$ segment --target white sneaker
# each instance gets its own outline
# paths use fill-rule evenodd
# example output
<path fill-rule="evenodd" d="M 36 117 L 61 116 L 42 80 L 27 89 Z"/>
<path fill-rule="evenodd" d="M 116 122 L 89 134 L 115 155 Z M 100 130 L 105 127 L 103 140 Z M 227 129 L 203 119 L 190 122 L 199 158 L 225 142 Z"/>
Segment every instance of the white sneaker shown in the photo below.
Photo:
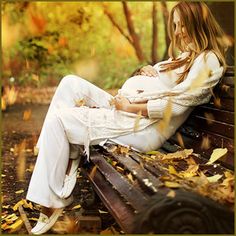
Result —
<path fill-rule="evenodd" d="M 55 223 L 60 215 L 63 211 L 64 208 L 57 208 L 59 209 L 55 209 L 55 210 L 50 217 L 42 213 L 41 212 L 38 221 L 36 225 L 31 231 L 32 234 L 36 234 L 37 235 L 42 234 L 48 231 Z"/>
<path fill-rule="evenodd" d="M 63 200 L 64 199 L 68 198 L 71 194 L 75 186 L 77 178 L 77 171 L 79 163 L 79 159 L 73 159 L 72 162 L 71 168 L 69 174 L 65 176 L 65 178 L 64 182 L 60 196 Z"/>

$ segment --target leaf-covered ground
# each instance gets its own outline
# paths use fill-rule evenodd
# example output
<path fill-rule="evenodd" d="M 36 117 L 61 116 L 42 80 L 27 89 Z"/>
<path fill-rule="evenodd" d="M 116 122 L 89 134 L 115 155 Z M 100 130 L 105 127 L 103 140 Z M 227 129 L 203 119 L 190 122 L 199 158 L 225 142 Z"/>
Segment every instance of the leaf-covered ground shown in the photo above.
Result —
<path fill-rule="evenodd" d="M 16 104 L 7 108 L 7 110 L 3 113 L 2 146 L 2 233 L 6 233 L 27 234 L 27 231 L 19 211 L 22 207 L 30 223 L 31 227 L 33 227 L 39 214 L 39 206 L 36 204 L 32 204 L 28 201 L 25 201 L 28 186 L 34 165 L 35 165 L 36 157 L 34 149 L 48 105 L 30 104 Z M 84 211 L 80 205 L 83 200 L 90 198 L 92 194 L 92 190 L 86 179 L 85 179 L 78 173 L 78 180 L 74 192 L 74 202 L 71 206 L 67 207 L 52 230 L 48 233 L 56 233 L 60 234 L 65 233 L 82 233 L 83 229 L 78 228 L 75 223 L 79 216 Z M 93 230 L 86 232 L 88 233 L 117 233 L 121 232 L 114 220 L 101 203 L 98 203 L 93 209 L 102 221 L 102 227 L 99 231 Z"/>

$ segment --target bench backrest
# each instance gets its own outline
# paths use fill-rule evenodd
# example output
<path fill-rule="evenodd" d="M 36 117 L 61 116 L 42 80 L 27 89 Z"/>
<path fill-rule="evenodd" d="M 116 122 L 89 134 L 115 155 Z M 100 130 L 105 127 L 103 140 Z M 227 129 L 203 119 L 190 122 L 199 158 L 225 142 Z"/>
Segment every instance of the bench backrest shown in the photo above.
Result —
<path fill-rule="evenodd" d="M 214 95 L 209 103 L 196 107 L 195 109 L 187 120 L 180 128 L 176 134 L 169 140 L 175 143 L 180 144 L 181 136 L 183 141 L 185 148 L 193 148 L 195 152 L 200 154 L 204 157 L 209 158 L 212 152 L 216 148 L 228 148 L 228 153 L 224 157 L 220 159 L 223 165 L 233 170 L 234 162 L 234 67 L 228 67 L 225 73 L 220 82 L 214 89 Z"/>

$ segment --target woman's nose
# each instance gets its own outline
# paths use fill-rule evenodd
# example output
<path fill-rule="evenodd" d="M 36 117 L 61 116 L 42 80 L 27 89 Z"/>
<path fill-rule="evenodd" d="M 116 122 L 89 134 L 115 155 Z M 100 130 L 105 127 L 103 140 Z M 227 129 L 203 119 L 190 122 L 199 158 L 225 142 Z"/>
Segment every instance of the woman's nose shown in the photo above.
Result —
<path fill-rule="evenodd" d="M 176 36 L 180 34 L 180 27 L 178 26 L 176 26 L 175 30 L 175 34 Z"/>

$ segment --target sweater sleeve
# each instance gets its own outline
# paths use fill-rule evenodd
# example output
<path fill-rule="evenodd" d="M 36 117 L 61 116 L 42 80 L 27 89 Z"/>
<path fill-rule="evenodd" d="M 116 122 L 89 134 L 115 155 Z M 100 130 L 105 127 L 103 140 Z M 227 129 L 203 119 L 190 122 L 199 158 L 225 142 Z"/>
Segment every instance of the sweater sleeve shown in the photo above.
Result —
<path fill-rule="evenodd" d="M 195 60 L 185 80 L 181 83 L 175 86 L 170 92 L 170 94 L 177 94 L 168 97 L 164 97 L 157 99 L 149 100 L 147 104 L 147 109 L 149 118 L 162 118 L 167 105 L 169 99 L 171 99 L 172 105 L 172 116 L 182 115 L 189 107 L 193 107 L 201 104 L 209 102 L 211 95 L 211 91 L 214 86 L 218 83 L 223 73 L 223 68 L 221 67 L 217 57 L 213 52 L 208 52 L 207 54 L 203 53 L 198 56 Z M 211 73 L 205 73 L 205 78 L 202 80 L 203 74 L 203 73 L 207 71 Z M 180 93 L 178 91 L 184 91 Z"/>

